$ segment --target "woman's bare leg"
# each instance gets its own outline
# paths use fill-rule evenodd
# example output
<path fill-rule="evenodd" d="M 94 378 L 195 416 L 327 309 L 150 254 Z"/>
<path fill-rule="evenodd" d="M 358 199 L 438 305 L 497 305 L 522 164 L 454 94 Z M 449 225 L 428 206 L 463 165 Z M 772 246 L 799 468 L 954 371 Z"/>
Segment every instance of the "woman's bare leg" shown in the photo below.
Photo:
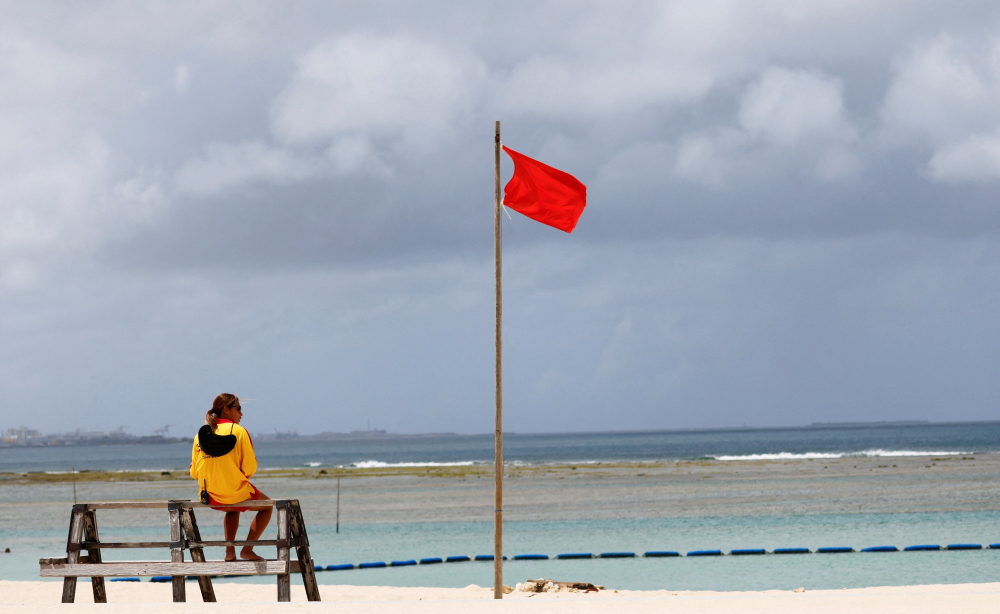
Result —
<path fill-rule="evenodd" d="M 248 541 L 253 541 L 259 539 L 268 525 L 272 515 L 273 507 L 251 507 L 247 509 L 250 511 L 257 511 L 256 515 L 251 523 L 247 538 Z M 263 558 L 254 553 L 252 546 L 245 546 L 240 553 L 240 558 L 247 560 L 260 560 Z M 259 496 L 264 499 L 269 499 L 262 491 Z"/>
<path fill-rule="evenodd" d="M 235 511 L 230 511 L 225 513 L 224 522 L 225 541 L 235 541 L 240 521 L 240 513 Z M 235 548 L 231 546 L 226 547 L 225 561 L 236 561 Z"/>

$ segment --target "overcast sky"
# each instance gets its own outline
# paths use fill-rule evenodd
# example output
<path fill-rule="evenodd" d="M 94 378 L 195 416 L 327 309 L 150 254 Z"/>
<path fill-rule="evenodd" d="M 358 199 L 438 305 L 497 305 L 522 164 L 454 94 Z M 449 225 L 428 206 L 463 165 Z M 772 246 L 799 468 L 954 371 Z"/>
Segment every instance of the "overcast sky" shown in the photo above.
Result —
<path fill-rule="evenodd" d="M 173 433 L 192 434 L 215 395 L 226 390 L 247 398 L 245 424 L 252 432 L 387 429 L 396 432 L 490 432 L 493 416 L 493 128 L 499 118 L 505 145 L 573 174 L 588 186 L 588 206 L 572 236 L 519 216 L 504 220 L 505 426 L 515 432 L 800 425 L 815 421 L 996 419 L 1000 383 L 1000 7 L 996 2 L 705 0 L 652 3 L 516 2 L 197 2 L 3 2 L 0 30 L 0 428 L 24 424 L 47 432 L 124 427 L 137 435 L 171 423 Z"/>

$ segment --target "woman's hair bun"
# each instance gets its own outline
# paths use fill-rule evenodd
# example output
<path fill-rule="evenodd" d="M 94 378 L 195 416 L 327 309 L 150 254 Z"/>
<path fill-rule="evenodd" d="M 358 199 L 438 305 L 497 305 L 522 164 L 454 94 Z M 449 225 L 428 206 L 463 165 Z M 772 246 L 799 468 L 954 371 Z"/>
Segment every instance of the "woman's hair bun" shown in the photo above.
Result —
<path fill-rule="evenodd" d="M 206 412 L 206 423 L 214 429 L 217 425 L 217 420 L 221 415 L 222 410 L 227 407 L 233 406 L 239 404 L 239 399 L 236 395 L 229 393 L 224 393 L 217 396 L 214 400 L 212 408 Z"/>

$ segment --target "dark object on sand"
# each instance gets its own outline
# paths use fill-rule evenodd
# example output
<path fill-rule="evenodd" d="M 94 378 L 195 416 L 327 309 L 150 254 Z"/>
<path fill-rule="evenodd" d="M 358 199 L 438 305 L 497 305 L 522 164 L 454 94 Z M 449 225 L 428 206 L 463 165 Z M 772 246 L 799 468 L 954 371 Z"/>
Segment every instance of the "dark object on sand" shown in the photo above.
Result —
<path fill-rule="evenodd" d="M 603 586 L 599 586 L 586 582 L 567 582 L 544 579 L 539 579 L 535 580 L 527 580 L 525 584 L 530 587 L 527 592 L 545 592 L 545 586 L 551 584 L 560 588 L 574 589 L 586 592 L 596 592 L 605 588 Z"/>

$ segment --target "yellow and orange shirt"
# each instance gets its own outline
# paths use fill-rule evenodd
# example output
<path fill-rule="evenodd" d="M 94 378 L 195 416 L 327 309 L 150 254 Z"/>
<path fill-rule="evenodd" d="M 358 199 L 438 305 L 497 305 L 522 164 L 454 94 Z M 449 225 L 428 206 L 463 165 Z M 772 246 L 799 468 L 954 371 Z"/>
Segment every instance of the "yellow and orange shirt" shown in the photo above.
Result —
<path fill-rule="evenodd" d="M 236 503 L 251 499 L 251 487 L 249 479 L 256 471 L 258 465 L 251 438 L 246 429 L 228 420 L 220 419 L 215 430 L 215 434 L 222 435 L 234 434 L 238 440 L 233 450 L 221 457 L 208 457 L 201 451 L 197 435 L 194 439 L 191 464 L 189 470 L 191 477 L 199 481 L 199 489 L 206 488 L 213 499 L 219 503 L 228 504 Z"/>

